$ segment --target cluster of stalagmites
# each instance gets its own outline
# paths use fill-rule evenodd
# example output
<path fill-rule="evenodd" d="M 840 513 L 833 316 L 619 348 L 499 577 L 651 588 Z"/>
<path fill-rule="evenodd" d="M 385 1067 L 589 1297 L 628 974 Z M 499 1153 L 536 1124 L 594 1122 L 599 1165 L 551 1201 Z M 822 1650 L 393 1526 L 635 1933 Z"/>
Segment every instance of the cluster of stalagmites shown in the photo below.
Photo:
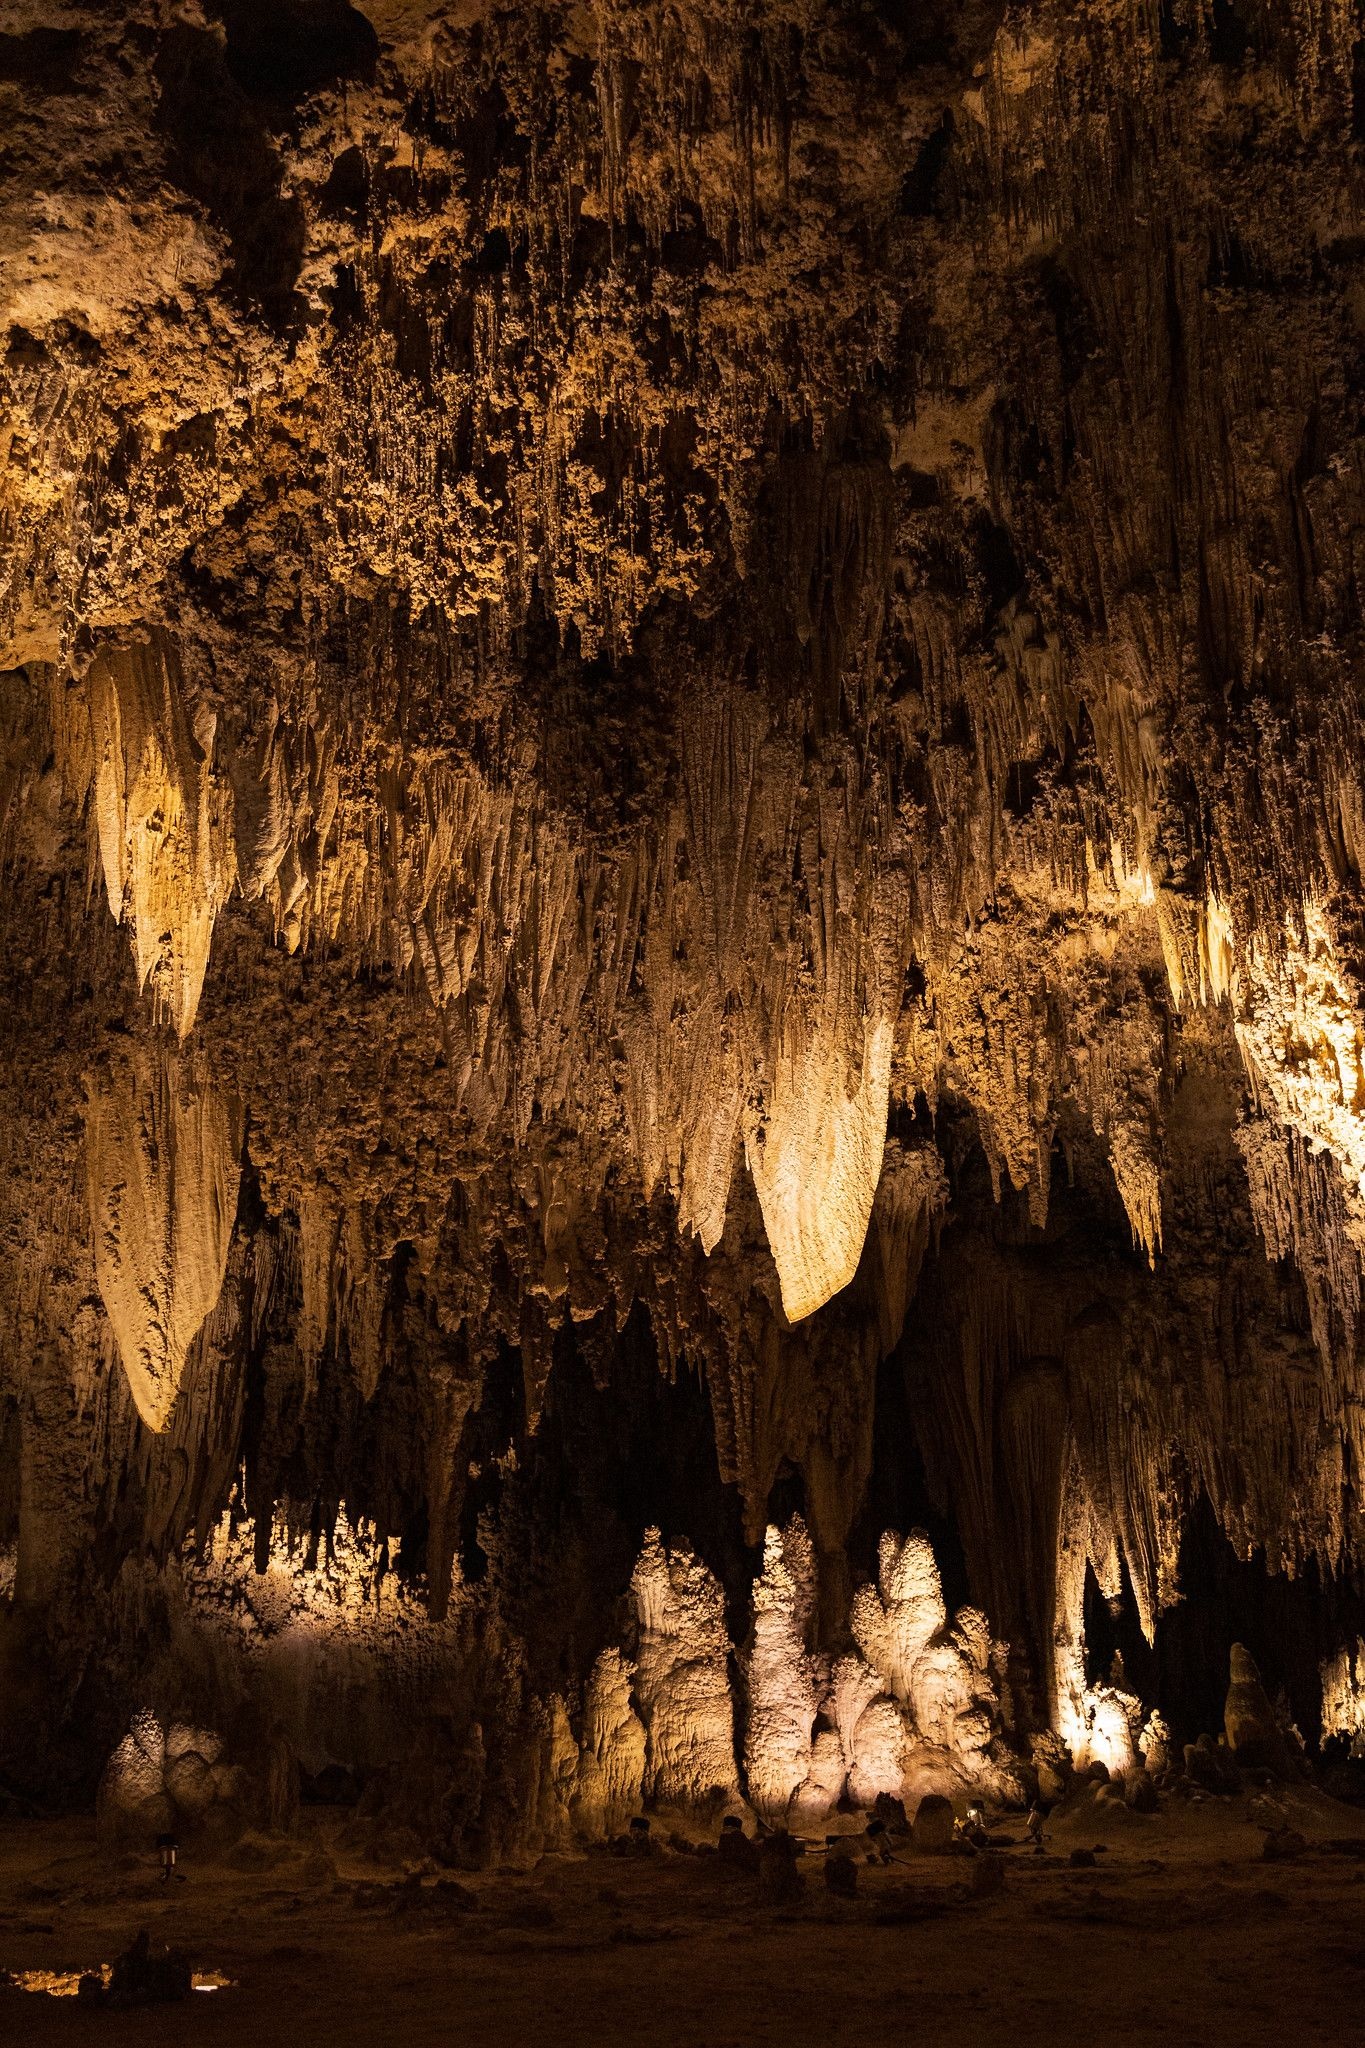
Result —
<path fill-rule="evenodd" d="M 769 1823 L 813 1826 L 845 1800 L 870 1808 L 882 1794 L 900 1799 L 973 1788 L 1018 1797 L 1021 1781 L 1004 1735 L 997 1678 L 1002 1656 L 982 1616 L 968 1609 L 949 1621 L 931 1548 L 923 1533 L 883 1538 L 879 1587 L 865 1586 L 856 1597 L 850 1626 L 858 1648 L 838 1658 L 816 1656 L 808 1646 L 816 1592 L 815 1558 L 808 1533 L 798 1519 L 783 1530 L 767 1529 L 763 1571 L 754 1588 L 752 1637 L 736 1657 L 726 1633 L 720 1585 L 689 1549 L 669 1549 L 650 1531 L 631 1582 L 637 1631 L 629 1663 L 614 1649 L 603 1652 L 589 1680 L 585 1708 L 587 1733 L 572 1809 L 590 1833 L 611 1825 L 643 1796 L 664 1805 L 704 1807 L 742 1798 Z M 737 1761 L 732 1655 L 744 1730 Z"/>
<path fill-rule="evenodd" d="M 108 1760 L 98 1789 L 97 1820 L 101 1839 L 112 1847 L 135 1846 L 161 1835 L 195 1835 L 224 1842 L 232 1840 L 250 1821 L 277 1828 L 288 1826 L 293 1815 L 292 1780 L 288 1770 L 267 1771 L 259 1778 L 226 1756 L 224 1740 L 217 1732 L 176 1722 L 167 1727 L 150 1708 L 135 1714 L 129 1730 Z"/>
<path fill-rule="evenodd" d="M 511 1839 L 526 1847 L 623 1839 L 645 1809 L 711 1828 L 736 1816 L 785 1835 L 817 1832 L 838 1813 L 914 1817 L 917 1847 L 946 1847 L 967 1801 L 1044 1810 L 1086 1796 L 1152 1812 L 1162 1791 L 1192 1798 L 1241 1790 L 1247 1773 L 1289 1778 L 1306 1770 L 1298 1734 L 1268 1699 L 1249 1653 L 1234 1646 L 1224 1731 L 1177 1749 L 1160 1713 L 1147 1713 L 1115 1669 L 1112 1682 L 1087 1689 L 1084 1739 L 1074 1751 L 1051 1730 L 1014 1731 L 1005 1650 L 974 1608 L 948 1616 L 932 1547 L 922 1531 L 882 1537 L 878 1581 L 857 1590 L 849 1623 L 854 1646 L 835 1656 L 811 1648 L 817 1566 L 805 1525 L 796 1517 L 783 1529 L 768 1527 L 746 1642 L 731 1642 L 719 1582 L 692 1550 L 648 1532 L 630 1583 L 631 1628 L 625 1645 L 604 1648 L 593 1665 L 574 1716 L 557 1694 L 536 1703 L 515 1770 Z M 101 1837 L 116 1847 L 171 1831 L 226 1842 L 245 1829 L 289 1827 L 297 1801 L 297 1760 L 280 1724 L 246 1770 L 227 1757 L 221 1736 L 141 1710 L 107 1763 L 98 1795 Z M 477 1722 L 456 1746 L 425 1760 L 419 1793 L 410 1768 L 379 1772 L 361 1803 L 356 1842 L 391 1842 L 400 1819 L 409 1843 L 439 1829 L 453 1854 L 461 1816 L 478 1810 L 491 1760 Z M 356 1682 L 366 1647 L 364 1623 L 337 1610 L 330 1615 L 334 1681 Z M 354 1797 L 360 1786 L 351 1769 L 314 1754 L 306 1759 L 321 1797 Z M 316 1625 L 325 1608 L 315 1596 L 267 1619 L 289 1660 L 288 1631 Z M 232 1561 L 224 1554 L 199 1596 L 200 1613 L 241 1628 L 222 1603 Z M 351 1605 L 359 1605 L 360 1573 L 374 1593 L 362 1549 L 351 1560 Z"/>

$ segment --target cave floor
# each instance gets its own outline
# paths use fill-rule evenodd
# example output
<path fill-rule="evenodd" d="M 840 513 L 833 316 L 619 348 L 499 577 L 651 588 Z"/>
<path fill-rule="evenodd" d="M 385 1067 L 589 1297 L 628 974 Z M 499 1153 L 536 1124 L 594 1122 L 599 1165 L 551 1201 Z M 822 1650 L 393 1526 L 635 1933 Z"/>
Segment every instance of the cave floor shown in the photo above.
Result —
<path fill-rule="evenodd" d="M 344 2048 L 363 2043 L 685 2044 L 685 2048 L 754 2048 L 805 2043 L 1074 2044 L 1149 2043 L 1178 2048 L 1359 2042 L 1365 2035 L 1365 1859 L 1365 1815 L 1304 1790 L 1283 1800 L 1309 1847 L 1290 1862 L 1262 1860 L 1264 1810 L 1253 1797 L 1165 1807 L 1153 1818 L 1087 1808 L 1051 1824 L 1047 1856 L 1007 1850 L 1004 1889 L 990 1897 L 962 1897 L 970 1865 L 960 1858 L 916 1858 L 861 1873 L 857 1900 L 833 1899 L 812 1857 L 803 1900 L 789 1909 L 760 1906 L 754 1887 L 706 1858 L 664 1852 L 646 1862 L 604 1855 L 547 1857 L 532 1872 L 459 1874 L 463 1894 L 417 1885 L 348 1852 L 340 1818 L 306 1816 L 313 1838 L 274 1846 L 251 1840 L 217 1862 L 188 1857 L 185 1884 L 163 1887 L 146 1861 L 101 1858 L 90 1821 L 0 1823 L 0 1968 L 67 1972 L 113 1959 L 140 1926 L 184 1949 L 196 1969 L 224 1972 L 232 1987 L 176 2005 L 108 2013 L 67 1998 L 0 1989 L 0 2043 L 95 2041 Z M 1071 1868 L 1070 1850 L 1103 1843 L 1093 1868 Z"/>

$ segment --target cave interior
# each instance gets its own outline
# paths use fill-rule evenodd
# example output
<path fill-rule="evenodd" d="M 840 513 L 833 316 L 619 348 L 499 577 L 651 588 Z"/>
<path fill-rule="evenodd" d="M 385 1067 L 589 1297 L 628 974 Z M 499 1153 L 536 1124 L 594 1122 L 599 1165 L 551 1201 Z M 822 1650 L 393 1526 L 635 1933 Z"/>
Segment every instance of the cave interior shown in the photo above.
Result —
<path fill-rule="evenodd" d="M 907 2001 L 941 2041 L 1158 2042 L 1341 2042 L 1355 2023 L 1365 1845 L 1365 20 L 1347 0 L 7 0 L 0 46 L 0 2034 L 66 2040 L 74 2013 L 220 1993 L 142 2040 L 236 2040 L 445 2042 L 456 2009 L 491 2039 L 761 2043 L 894 2038 Z"/>

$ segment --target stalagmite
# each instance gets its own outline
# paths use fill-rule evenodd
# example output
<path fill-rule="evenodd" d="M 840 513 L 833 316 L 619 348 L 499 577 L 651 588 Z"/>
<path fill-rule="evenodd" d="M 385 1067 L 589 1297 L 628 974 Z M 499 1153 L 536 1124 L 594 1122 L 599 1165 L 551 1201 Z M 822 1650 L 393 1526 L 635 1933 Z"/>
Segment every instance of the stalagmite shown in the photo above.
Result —
<path fill-rule="evenodd" d="M 86 1122 L 86 1174 L 97 1283 L 138 1412 L 151 1431 L 164 1430 L 177 1395 L 190 1346 L 220 1296 L 237 1208 L 243 1132 L 240 1104 L 212 1081 L 195 1061 L 153 1050 L 91 1076 Z"/>
<path fill-rule="evenodd" d="M 882 1690 L 881 1676 L 861 1657 L 844 1657 L 836 1663 L 822 1709 L 833 1724 L 840 1745 L 842 1772 L 838 1791 L 846 1790 L 857 1804 L 871 1808 L 881 1796 L 899 1799 L 904 1789 L 907 1730 L 902 1707 Z"/>
<path fill-rule="evenodd" d="M 572 1806 L 574 1825 L 582 1835 L 593 1838 L 618 1833 L 638 1808 L 646 1770 L 646 1731 L 631 1702 L 631 1688 L 635 1668 L 615 1649 L 606 1649 L 595 1662 L 585 1690 L 582 1732 Z"/>
<path fill-rule="evenodd" d="M 1234 1643 L 1230 1653 L 1230 1681 L 1224 1709 L 1224 1725 L 1228 1748 L 1239 1765 L 1244 1767 L 1275 1768 L 1284 1764 L 1284 1744 L 1275 1724 L 1270 1702 L 1262 1684 L 1258 1665 L 1241 1643 Z"/>
<path fill-rule="evenodd" d="M 730 1646 L 724 1623 L 723 1596 L 715 1578 L 688 1548 L 666 1549 L 657 1530 L 649 1530 L 630 1583 L 639 1632 L 633 1692 L 647 1736 L 644 1788 L 658 1801 L 701 1804 L 714 1795 L 730 1799 L 738 1793 L 732 1704 L 727 1669 Z"/>
<path fill-rule="evenodd" d="M 999 1704 L 992 1670 L 994 1648 L 988 1623 L 976 1610 L 964 1609 L 949 1623 L 933 1548 L 923 1531 L 914 1531 L 904 1540 L 887 1531 L 880 1541 L 878 1586 L 864 1585 L 855 1596 L 851 1625 L 866 1662 L 899 1709 L 902 1721 L 898 1796 L 918 1797 L 964 1785 L 999 1784 L 999 1774 L 989 1754 L 996 1731 Z M 853 1727 L 853 1770 L 865 1777 L 862 1748 L 873 1748 L 886 1760 L 875 1767 L 878 1775 L 890 1761 L 889 1720 L 873 1699 Z"/>
<path fill-rule="evenodd" d="M 1344 1738 L 1349 1744 L 1352 1758 L 1365 1756 L 1365 1639 L 1357 1637 L 1354 1643 L 1346 1644 L 1330 1658 L 1324 1659 L 1320 1667 L 1323 1727 L 1326 1735 Z"/>
<path fill-rule="evenodd" d="M 921 1531 L 912 1531 L 903 1541 L 890 1531 L 883 1534 L 879 1549 L 878 1586 L 864 1585 L 855 1598 L 851 1627 L 864 1655 L 896 1699 L 905 1704 L 911 1701 L 914 1672 L 922 1654 L 948 1621 L 937 1564 L 928 1537 Z"/>
<path fill-rule="evenodd" d="M 788 1821 L 797 1806 L 811 1802 L 803 1795 L 812 1767 L 812 1734 L 816 1715 L 817 1683 L 806 1641 L 812 1617 L 816 1589 L 813 1545 L 799 1517 L 782 1531 L 770 1526 L 765 1533 L 763 1571 L 754 1586 L 753 1642 L 743 1661 L 748 1700 L 743 1762 L 748 1798 L 758 1814 L 768 1821 Z"/>

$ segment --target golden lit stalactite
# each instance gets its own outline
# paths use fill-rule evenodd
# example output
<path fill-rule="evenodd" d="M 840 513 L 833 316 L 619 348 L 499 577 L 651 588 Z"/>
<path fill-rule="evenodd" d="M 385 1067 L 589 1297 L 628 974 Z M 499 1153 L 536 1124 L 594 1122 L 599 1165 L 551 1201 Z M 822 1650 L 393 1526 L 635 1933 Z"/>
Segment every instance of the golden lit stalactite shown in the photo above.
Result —
<path fill-rule="evenodd" d="M 139 1413 L 149 1430 L 164 1430 L 177 1395 L 190 1346 L 220 1297 L 237 1208 L 243 1137 L 242 1107 L 191 1060 L 151 1046 L 90 1077 L 86 1123 L 87 1188 L 98 1286 Z"/>
<path fill-rule="evenodd" d="M 1365 1018 L 1326 907 L 1305 900 L 1300 920 L 1288 919 L 1275 944 L 1252 934 L 1244 942 L 1217 896 L 1210 893 L 1205 904 L 1193 910 L 1166 897 L 1161 906 L 1161 937 L 1174 1002 L 1228 1002 L 1255 1112 L 1239 1133 L 1256 1221 L 1271 1258 L 1293 1253 L 1308 1288 L 1315 1338 L 1327 1359 L 1355 1329 L 1365 1248 Z M 1339 1198 L 1321 1180 L 1326 1161 L 1336 1173 Z"/>
<path fill-rule="evenodd" d="M 94 817 L 108 902 L 115 919 L 131 926 L 139 985 L 151 988 L 158 1010 L 169 1017 L 182 1040 L 193 1027 L 208 963 L 215 920 L 236 879 L 229 800 L 214 778 L 215 714 L 202 704 L 191 715 L 174 652 L 159 634 L 150 641 L 96 656 L 85 678 L 92 740 Z"/>
<path fill-rule="evenodd" d="M 785 940 L 784 974 L 769 997 L 768 1079 L 762 1116 L 746 1130 L 745 1147 L 789 1323 L 807 1317 L 847 1286 L 857 1272 L 883 1168 L 896 1016 L 908 949 L 904 882 L 890 861 L 882 872 L 862 839 L 875 813 L 874 796 L 847 765 L 827 769 L 802 793 L 795 819 L 799 887 Z"/>
<path fill-rule="evenodd" d="M 788 1025 L 778 1056 L 769 1117 L 745 1146 L 781 1286 L 783 1309 L 790 1323 L 804 1319 L 849 1284 L 858 1269 L 882 1167 L 888 1105 L 893 1032 L 890 1019 L 873 1017 L 864 1024 L 860 1063 L 849 1060 L 845 1035 L 822 1025 L 810 1031 Z"/>

